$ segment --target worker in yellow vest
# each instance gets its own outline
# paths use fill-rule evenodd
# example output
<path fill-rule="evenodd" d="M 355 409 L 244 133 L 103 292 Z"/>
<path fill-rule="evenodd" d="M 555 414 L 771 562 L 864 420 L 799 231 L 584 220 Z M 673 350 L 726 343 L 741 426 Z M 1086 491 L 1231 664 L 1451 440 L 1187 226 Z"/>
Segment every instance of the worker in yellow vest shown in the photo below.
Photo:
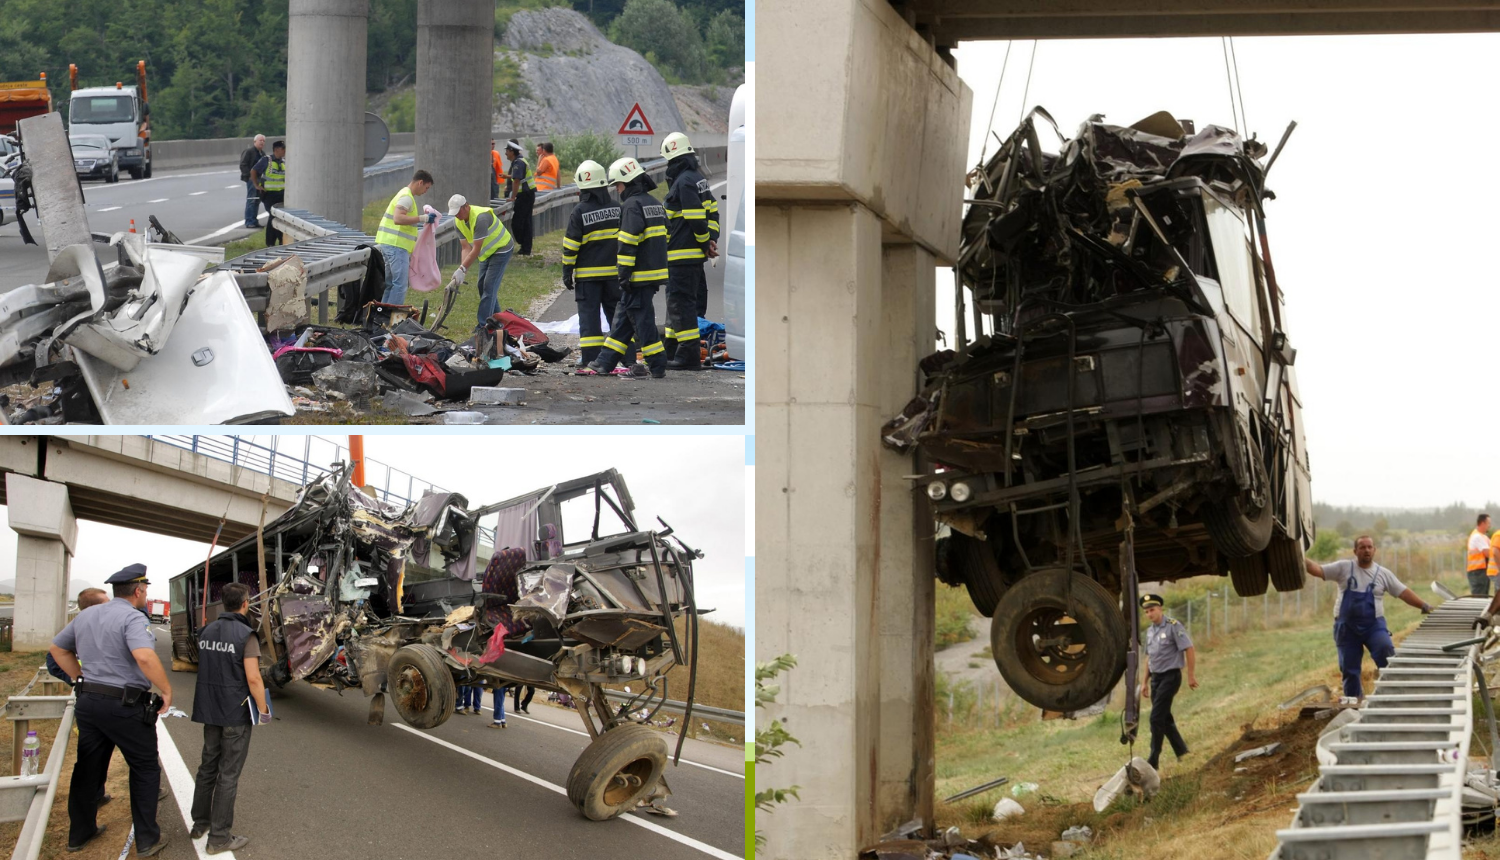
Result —
<path fill-rule="evenodd" d="M 498 215 L 489 207 L 471 205 L 463 195 L 454 194 L 449 200 L 448 213 L 455 218 L 455 225 L 461 237 L 461 264 L 453 273 L 451 287 L 455 288 L 462 285 L 468 271 L 477 261 L 480 265 L 477 281 L 480 297 L 477 322 L 480 326 L 498 311 L 498 291 L 507 265 L 515 249 L 514 239 Z"/>
<path fill-rule="evenodd" d="M 419 169 L 414 172 L 412 181 L 398 191 L 388 204 L 377 229 L 376 242 L 385 262 L 386 286 L 381 301 L 387 304 L 404 304 L 409 280 L 410 256 L 416 245 L 421 214 L 417 210 L 415 198 L 424 195 L 434 185 L 432 175 L 425 170 Z M 436 213 L 428 215 L 429 223 L 436 220 Z"/>
<path fill-rule="evenodd" d="M 1486 513 L 1480 513 L 1477 518 L 1475 528 L 1470 534 L 1467 545 L 1466 572 L 1472 595 L 1488 596 L 1489 592 L 1488 570 L 1491 557 L 1491 547 L 1488 535 L 1490 528 L 1490 516 Z"/>
<path fill-rule="evenodd" d="M 281 206 L 284 202 L 286 170 L 284 160 L 286 147 L 284 141 L 277 140 L 273 143 L 270 155 L 261 157 L 251 170 L 251 178 L 259 191 L 268 215 L 265 231 L 265 246 L 281 245 L 282 233 L 273 227 L 274 217 L 271 213 L 272 208 Z"/>
<path fill-rule="evenodd" d="M 538 162 L 536 173 L 536 189 L 539 194 L 559 189 L 559 161 L 554 152 L 554 145 L 550 142 L 543 142 L 537 146 L 536 151 Z"/>

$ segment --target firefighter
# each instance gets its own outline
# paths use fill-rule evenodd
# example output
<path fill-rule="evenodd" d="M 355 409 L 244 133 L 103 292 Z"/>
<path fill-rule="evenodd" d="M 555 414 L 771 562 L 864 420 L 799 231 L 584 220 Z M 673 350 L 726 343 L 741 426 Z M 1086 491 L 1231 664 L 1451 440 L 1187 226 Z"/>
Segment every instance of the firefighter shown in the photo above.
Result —
<path fill-rule="evenodd" d="M 621 197 L 621 219 L 617 237 L 617 274 L 622 295 L 599 357 L 588 367 L 600 375 L 610 373 L 625 356 L 632 336 L 643 346 L 641 350 L 653 378 L 663 378 L 666 374 L 664 347 L 658 336 L 654 315 L 653 299 L 658 289 L 667 279 L 667 233 L 665 211 L 649 194 L 657 186 L 632 157 L 616 160 L 609 168 L 608 177 Z M 633 369 L 633 376 L 645 375 L 638 369 Z"/>
<path fill-rule="evenodd" d="M 574 291 L 579 313 L 581 366 L 578 375 L 594 375 L 598 372 L 588 367 L 596 360 L 605 341 L 600 322 L 601 306 L 607 319 L 613 320 L 620 295 L 616 264 L 621 207 L 609 195 L 607 173 L 603 165 L 587 159 L 575 170 L 575 183 L 579 191 L 579 202 L 570 215 L 563 242 L 563 281 L 566 288 Z"/>
<path fill-rule="evenodd" d="M 706 180 L 699 170 L 694 151 L 686 135 L 676 131 L 667 136 L 661 147 L 662 156 L 668 160 L 666 176 L 669 189 L 665 198 L 665 210 L 669 227 L 666 343 L 670 357 L 666 367 L 676 370 L 703 370 L 700 358 L 698 319 L 706 312 L 707 283 L 703 267 L 706 260 L 717 256 L 718 218 L 717 202 Z"/>

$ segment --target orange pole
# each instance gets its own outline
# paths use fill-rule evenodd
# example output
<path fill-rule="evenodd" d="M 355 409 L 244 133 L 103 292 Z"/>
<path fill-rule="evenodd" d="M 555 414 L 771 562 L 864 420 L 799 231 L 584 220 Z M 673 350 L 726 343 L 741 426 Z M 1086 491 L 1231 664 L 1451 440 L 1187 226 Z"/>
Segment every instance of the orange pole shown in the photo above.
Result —
<path fill-rule="evenodd" d="M 363 488 L 365 484 L 363 441 L 362 435 L 350 435 L 349 444 L 351 459 L 353 466 L 353 482 L 355 486 Z"/>

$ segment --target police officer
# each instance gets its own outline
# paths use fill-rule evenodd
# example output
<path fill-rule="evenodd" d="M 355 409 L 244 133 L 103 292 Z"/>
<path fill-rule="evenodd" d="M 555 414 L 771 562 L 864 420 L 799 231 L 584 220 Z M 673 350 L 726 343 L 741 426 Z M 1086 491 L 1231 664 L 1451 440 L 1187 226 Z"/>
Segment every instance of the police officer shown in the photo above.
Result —
<path fill-rule="evenodd" d="M 510 163 L 507 179 L 507 196 L 513 203 L 512 229 L 519 247 L 517 253 L 522 256 L 530 256 L 532 252 L 533 232 L 533 211 L 536 195 L 535 173 L 525 156 L 520 143 L 515 139 L 510 139 L 505 147 Z"/>
<path fill-rule="evenodd" d="M 703 267 L 706 260 L 717 256 L 718 206 L 709 184 L 700 171 L 689 139 L 679 131 L 667 136 L 661 147 L 662 156 L 668 160 L 666 177 L 669 188 L 664 201 L 669 229 L 666 345 L 670 358 L 666 367 L 676 370 L 702 370 L 697 319 L 706 312 L 707 283 Z"/>
<path fill-rule="evenodd" d="M 599 357 L 589 367 L 598 374 L 609 374 L 625 356 L 632 336 L 643 346 L 641 350 L 653 378 L 662 378 L 666 375 L 664 347 L 658 336 L 654 315 L 653 298 L 667 278 L 667 234 L 665 209 L 649 195 L 656 185 L 634 159 L 626 157 L 615 161 L 609 168 L 609 178 L 621 196 L 621 220 L 617 235 L 616 268 L 622 295 Z"/>
<path fill-rule="evenodd" d="M 286 149 L 284 141 L 278 140 L 272 144 L 271 154 L 260 159 L 252 169 L 251 177 L 260 191 L 260 196 L 268 214 L 264 242 L 267 247 L 282 244 L 282 233 L 274 228 L 270 210 L 284 205 L 286 169 L 284 161 Z"/>
<path fill-rule="evenodd" d="M 1148 679 L 1142 681 L 1141 698 L 1151 698 L 1149 765 L 1157 769 L 1164 738 L 1169 742 L 1178 759 L 1190 752 L 1178 729 L 1171 711 L 1172 701 L 1182 685 L 1182 669 L 1186 667 L 1188 686 L 1192 689 L 1199 687 L 1195 675 L 1195 650 L 1185 628 L 1175 619 L 1166 617 L 1163 610 L 1164 600 L 1159 594 L 1145 594 L 1139 602 L 1151 624 L 1146 633 L 1146 646 Z"/>
<path fill-rule="evenodd" d="M 76 679 L 78 746 L 68 803 L 70 823 L 68 851 L 77 851 L 106 828 L 96 825 L 97 806 L 107 765 L 116 746 L 128 764 L 132 816 L 138 856 L 156 856 L 166 844 L 156 820 L 161 773 L 158 757 L 156 718 L 171 705 L 172 695 L 167 676 L 155 652 L 155 641 L 144 613 L 148 582 L 144 564 L 131 564 L 105 580 L 113 588 L 114 600 L 83 610 L 54 638 L 50 653 L 69 677 Z M 88 666 L 88 677 L 82 678 L 80 660 Z M 160 697 L 149 692 L 153 683 L 161 692 Z"/>
<path fill-rule="evenodd" d="M 249 842 L 248 837 L 231 834 L 239 776 L 246 760 L 251 733 L 250 702 L 254 703 L 258 723 L 269 722 L 269 712 L 259 666 L 259 642 L 245 613 L 248 587 L 237 582 L 224 585 L 221 594 L 222 611 L 198 635 L 199 663 L 191 720 L 204 724 L 204 744 L 191 810 L 193 823 L 190 836 L 196 839 L 208 833 L 207 854 L 237 850 Z"/>
<path fill-rule="evenodd" d="M 594 160 L 584 160 L 575 171 L 575 182 L 579 192 L 579 202 L 570 215 L 563 241 L 563 281 L 566 288 L 574 291 L 579 315 L 581 365 L 578 375 L 596 375 L 595 371 L 588 366 L 596 360 L 606 340 L 599 320 L 602 308 L 606 319 L 613 320 L 620 297 L 617 267 L 617 236 L 622 208 L 610 197 L 606 169 Z"/>

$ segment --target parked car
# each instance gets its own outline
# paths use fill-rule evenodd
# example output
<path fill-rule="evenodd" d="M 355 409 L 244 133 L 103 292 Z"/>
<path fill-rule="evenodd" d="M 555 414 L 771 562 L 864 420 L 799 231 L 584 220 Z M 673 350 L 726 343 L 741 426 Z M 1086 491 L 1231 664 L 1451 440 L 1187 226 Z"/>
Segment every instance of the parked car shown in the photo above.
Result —
<path fill-rule="evenodd" d="M 108 183 L 118 182 L 120 169 L 118 150 L 113 148 L 108 138 L 101 135 L 74 135 L 69 137 L 74 159 L 75 171 L 80 179 L 102 179 Z"/>
<path fill-rule="evenodd" d="M 936 574 L 946 583 L 965 586 L 979 612 L 992 619 L 991 652 L 1004 679 L 1023 699 L 1053 712 L 1079 711 L 1108 695 L 1125 670 L 1136 583 L 1226 573 L 1241 596 L 1303 587 L 1303 553 L 1313 538 L 1308 460 L 1290 342 L 1282 321 L 1282 294 L 1271 263 L 1262 205 L 1267 198 L 1263 144 L 1220 126 L 1195 129 L 1163 111 L 1126 128 L 1091 119 L 1050 153 L 1039 145 L 1057 126 L 1037 108 L 974 175 L 959 256 L 954 347 L 922 359 L 923 392 L 882 430 L 886 446 L 920 453 L 930 469 L 918 479 L 940 526 Z"/>
<path fill-rule="evenodd" d="M 494 504 L 474 508 L 458 493 L 429 493 L 409 507 L 377 501 L 350 484 L 351 468 L 340 465 L 328 476 L 305 487 L 293 507 L 264 528 L 264 545 L 253 535 L 170 581 L 173 669 L 195 670 L 198 654 L 197 631 L 218 615 L 222 586 L 238 580 L 252 588 L 251 615 L 260 637 L 264 678 L 278 688 L 299 681 L 334 691 L 356 690 L 371 698 L 370 723 L 381 723 L 388 695 L 400 718 L 415 728 L 434 729 L 455 713 L 456 686 L 530 685 L 573 697 L 592 741 L 575 763 L 566 783 L 568 799 L 588 818 L 602 821 L 669 795 L 664 773 L 669 749 L 664 735 L 645 725 L 667 699 L 666 674 L 675 664 L 689 667 L 684 726 L 691 718 L 697 647 L 697 607 L 693 596 L 692 561 L 700 556 L 664 527 L 659 531 L 639 526 L 624 479 L 613 469 L 543 488 Z M 608 702 L 605 684 L 630 684 L 638 693 L 623 705 Z"/>

